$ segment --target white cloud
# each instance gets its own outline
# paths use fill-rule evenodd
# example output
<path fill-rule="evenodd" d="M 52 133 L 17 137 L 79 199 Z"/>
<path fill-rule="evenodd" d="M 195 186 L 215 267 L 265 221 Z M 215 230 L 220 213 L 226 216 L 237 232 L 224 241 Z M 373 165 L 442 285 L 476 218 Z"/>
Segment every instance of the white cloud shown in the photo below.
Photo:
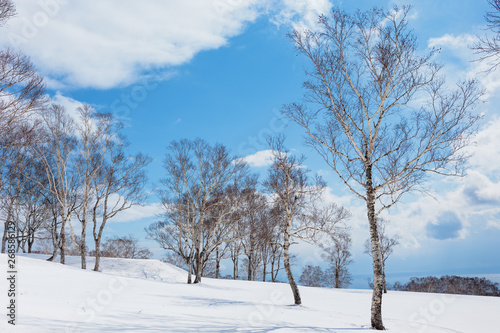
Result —
<path fill-rule="evenodd" d="M 273 150 L 269 149 L 268 150 L 264 150 L 256 152 L 255 154 L 251 154 L 239 159 L 249 164 L 250 166 L 255 167 L 261 167 L 268 166 L 272 164 L 273 152 Z"/>
<path fill-rule="evenodd" d="M 15 4 L 19 15 L 8 22 L 8 31 L 2 31 L 0 38 L 2 44 L 16 44 L 26 53 L 31 56 L 35 63 L 53 84 L 62 83 L 79 87 L 109 88 L 135 82 L 147 71 L 175 66 L 189 61 L 197 52 L 217 48 L 226 44 L 227 39 L 240 33 L 246 23 L 254 20 L 258 14 L 256 7 L 257 0 L 205 0 L 173 1 L 151 0 L 145 3 L 132 0 L 69 1 L 65 0 L 34 1 L 17 0 Z M 49 2 L 52 6 L 40 6 Z"/>
<path fill-rule="evenodd" d="M 146 3 L 132 0 L 70 1 L 66 0 L 14 0 L 19 15 L 9 21 L 7 26 L 0 29 L 0 45 L 18 47 L 28 55 L 45 76 L 48 86 L 55 89 L 68 87 L 105 89 L 127 85 L 140 81 L 143 76 L 155 73 L 160 76 L 172 67 L 187 63 L 200 51 L 218 48 L 227 44 L 228 39 L 241 33 L 247 25 L 265 12 L 273 22 L 301 27 L 314 27 L 319 14 L 327 12 L 332 7 L 328 0 L 303 1 L 299 0 L 192 0 L 174 1 L 150 0 Z"/>

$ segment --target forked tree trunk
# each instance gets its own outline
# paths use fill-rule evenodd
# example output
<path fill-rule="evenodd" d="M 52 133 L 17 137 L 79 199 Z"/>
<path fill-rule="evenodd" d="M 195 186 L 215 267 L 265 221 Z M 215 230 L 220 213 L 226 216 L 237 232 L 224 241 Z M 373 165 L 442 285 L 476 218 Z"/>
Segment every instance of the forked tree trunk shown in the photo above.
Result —
<path fill-rule="evenodd" d="M 382 300 L 384 280 L 383 275 L 382 261 L 379 240 L 376 220 L 375 211 L 375 192 L 372 181 L 372 168 L 370 164 L 366 169 L 367 185 L 367 214 L 369 222 L 373 264 L 374 283 L 371 308 L 371 325 L 374 329 L 381 330 L 385 330 L 382 318 Z"/>
<path fill-rule="evenodd" d="M 290 259 L 289 252 L 290 242 L 289 235 L 290 225 L 288 225 L 286 231 L 284 235 L 284 265 L 287 276 L 290 286 L 291 287 L 294 299 L 294 303 L 295 305 L 299 305 L 301 304 L 301 300 L 299 290 L 297 285 L 293 277 L 290 264 Z"/>

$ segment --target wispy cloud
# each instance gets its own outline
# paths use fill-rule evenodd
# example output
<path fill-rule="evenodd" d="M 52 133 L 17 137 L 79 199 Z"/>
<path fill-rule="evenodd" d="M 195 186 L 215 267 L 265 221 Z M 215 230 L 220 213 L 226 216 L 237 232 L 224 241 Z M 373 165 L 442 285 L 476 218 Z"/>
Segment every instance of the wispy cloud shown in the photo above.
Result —
<path fill-rule="evenodd" d="M 318 17 L 322 14 L 328 14 L 332 7 L 332 3 L 328 0 L 311 0 L 307 1 L 299 0 L 286 0 L 277 2 L 277 14 L 270 20 L 277 25 L 290 25 L 297 29 L 305 29 L 314 30 L 318 29 Z"/>

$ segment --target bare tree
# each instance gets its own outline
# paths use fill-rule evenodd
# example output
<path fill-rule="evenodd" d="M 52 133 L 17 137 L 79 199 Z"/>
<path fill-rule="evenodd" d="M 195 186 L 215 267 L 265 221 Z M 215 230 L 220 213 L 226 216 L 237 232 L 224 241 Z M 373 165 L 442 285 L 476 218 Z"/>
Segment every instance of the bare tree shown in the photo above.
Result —
<path fill-rule="evenodd" d="M 381 312 L 383 288 L 383 274 L 376 219 L 382 211 L 391 207 L 406 193 L 416 189 L 424 183 L 426 171 L 444 175 L 463 175 L 467 156 L 461 150 L 469 144 L 478 117 L 470 113 L 480 95 L 475 81 L 459 82 L 456 90 L 450 91 L 439 73 L 441 66 L 431 61 L 435 49 L 424 55 L 417 53 L 416 38 L 407 25 L 408 7 L 396 8 L 387 12 L 376 9 L 351 15 L 339 9 L 334 9 L 329 16 L 320 17 L 319 23 L 323 30 L 318 32 L 295 31 L 289 35 L 299 53 L 306 57 L 312 67 L 306 73 L 310 80 L 305 83 L 305 104 L 284 105 L 283 114 L 305 129 L 307 143 L 315 149 L 349 189 L 366 203 L 373 257 L 374 286 L 371 310 L 371 325 L 376 329 L 384 329 Z"/>
<path fill-rule="evenodd" d="M 298 239 L 309 241 L 314 240 L 317 235 L 324 232 L 328 233 L 333 231 L 335 224 L 347 217 L 349 213 L 342 207 L 338 207 L 334 204 L 320 206 L 321 196 L 326 186 L 323 180 L 317 176 L 313 181 L 307 174 L 308 170 L 302 165 L 304 157 L 298 158 L 288 153 L 283 144 L 284 138 L 281 137 L 270 141 L 273 152 L 273 163 L 269 170 L 268 178 L 263 184 L 267 192 L 272 195 L 277 215 L 283 228 L 282 243 L 284 258 L 284 266 L 293 295 L 295 304 L 300 306 L 301 302 L 299 290 L 292 273 L 290 262 L 290 246 Z"/>
<path fill-rule="evenodd" d="M 30 146 L 34 155 L 43 167 L 47 178 L 49 190 L 57 204 L 53 203 L 55 207 L 60 210 L 58 215 L 61 217 L 59 236 L 54 237 L 58 240 L 57 246 L 60 251 L 60 263 L 65 264 L 66 227 L 73 213 L 77 203 L 78 191 L 78 181 L 74 167 L 74 153 L 76 146 L 76 138 L 74 134 L 75 129 L 73 120 L 66 112 L 65 108 L 55 104 L 43 110 L 41 117 L 43 121 L 43 129 L 38 132 L 38 141 Z M 54 256 L 48 259 L 53 260 Z M 57 228 L 57 221 L 55 225 Z"/>
<path fill-rule="evenodd" d="M 108 122 L 108 126 L 102 126 L 103 130 L 102 134 L 107 138 L 107 153 L 100 152 L 101 156 L 107 156 L 104 160 L 100 157 L 92 159 L 93 163 L 102 163 L 92 181 L 93 201 L 90 208 L 90 214 L 92 219 L 93 227 L 92 231 L 95 248 L 95 262 L 94 271 L 98 271 L 101 257 L 100 248 L 104 230 L 107 222 L 119 213 L 127 210 L 136 205 L 142 205 L 148 194 L 145 190 L 147 183 L 146 167 L 151 163 L 151 158 L 140 153 L 133 155 L 127 154 L 125 150 L 129 144 L 124 137 L 117 136 L 117 127 L 121 128 L 120 124 L 115 122 L 114 118 L 109 114 L 102 114 L 100 121 Z"/>
<path fill-rule="evenodd" d="M 312 287 L 324 287 L 325 285 L 325 275 L 321 268 L 322 267 L 316 266 L 307 265 L 303 270 L 299 280 L 299 283 L 305 286 Z"/>
<path fill-rule="evenodd" d="M 478 42 L 472 45 L 471 47 L 479 57 L 476 61 L 488 61 L 489 68 L 488 73 L 496 69 L 500 63 L 500 0 L 488 0 L 492 10 L 486 13 L 485 17 L 487 24 L 487 30 L 489 30 L 495 35 L 492 37 L 486 36 L 478 36 Z"/>
<path fill-rule="evenodd" d="M 350 249 L 352 245 L 351 237 L 348 230 L 345 229 L 338 231 L 328 237 L 330 246 L 322 246 L 323 251 L 325 252 L 322 256 L 330 265 L 330 266 L 325 273 L 325 278 L 327 281 L 326 285 L 335 288 L 346 288 L 351 284 L 352 278 L 347 268 L 351 264 L 353 263 L 352 256 Z"/>
<path fill-rule="evenodd" d="M 387 293 L 386 279 L 385 270 L 385 264 L 387 259 L 393 252 L 395 246 L 399 245 L 400 236 L 396 234 L 397 235 L 388 235 L 386 229 L 389 222 L 388 220 L 381 218 L 377 218 L 377 226 L 379 242 L 380 249 L 381 253 L 382 267 L 384 283 L 384 293 Z M 372 257 L 372 253 L 370 247 L 370 243 L 367 239 L 364 244 L 364 252 Z"/>
<path fill-rule="evenodd" d="M 95 188 L 92 186 L 105 162 L 110 150 L 115 147 L 120 140 L 118 132 L 122 127 L 114 123 L 109 115 L 97 113 L 88 105 L 83 105 L 83 107 L 78 108 L 79 120 L 76 125 L 76 132 L 78 138 L 76 142 L 78 155 L 75 162 L 75 170 L 78 176 L 80 185 L 80 195 L 81 199 L 78 207 L 75 211 L 81 226 L 80 244 L 81 252 L 81 268 L 86 270 L 86 240 L 87 228 L 89 220 L 89 211 L 92 200 L 95 198 Z"/>

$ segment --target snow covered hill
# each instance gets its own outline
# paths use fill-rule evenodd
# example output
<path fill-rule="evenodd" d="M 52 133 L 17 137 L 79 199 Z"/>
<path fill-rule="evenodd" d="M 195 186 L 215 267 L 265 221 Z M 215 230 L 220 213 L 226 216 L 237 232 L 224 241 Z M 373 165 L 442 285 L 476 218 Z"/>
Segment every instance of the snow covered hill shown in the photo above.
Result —
<path fill-rule="evenodd" d="M 202 284 L 190 285 L 185 284 L 186 274 L 183 270 L 156 260 L 138 260 L 102 258 L 102 272 L 82 271 L 79 267 L 79 257 L 69 257 L 67 266 L 40 260 L 47 256 L 18 257 L 17 322 L 15 328 L 7 323 L 7 280 L 2 277 L 0 285 L 1 302 L 4 313 L 0 322 L 0 332 L 233 332 L 328 332 L 351 333 L 369 330 L 370 316 L 370 290 L 340 290 L 300 287 L 304 306 L 292 306 L 293 300 L 288 284 L 205 279 Z M 386 327 L 392 332 L 456 332 L 489 333 L 499 332 L 500 322 L 500 298 L 472 296 L 460 296 L 418 293 L 390 292 L 384 298 L 383 310 Z M 0 254 L 0 260 L 7 275 L 7 257 Z M 93 260 L 89 258 L 89 268 L 93 267 Z"/>

